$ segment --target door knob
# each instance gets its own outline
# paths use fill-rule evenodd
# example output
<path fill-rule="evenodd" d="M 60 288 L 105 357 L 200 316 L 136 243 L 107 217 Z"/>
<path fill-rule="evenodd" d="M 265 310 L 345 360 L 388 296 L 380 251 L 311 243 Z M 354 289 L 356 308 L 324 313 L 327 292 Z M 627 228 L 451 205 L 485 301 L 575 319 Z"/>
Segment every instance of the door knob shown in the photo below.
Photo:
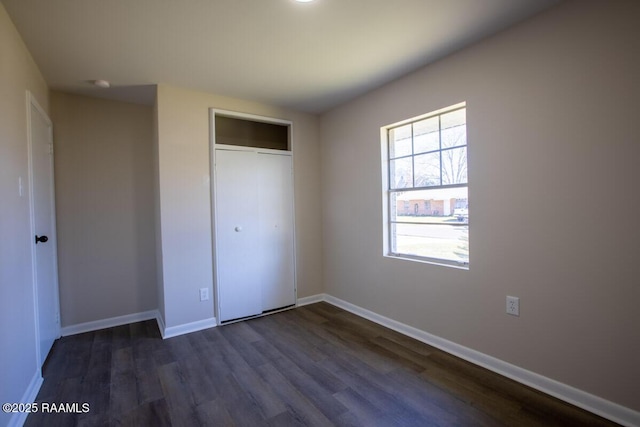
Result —
<path fill-rule="evenodd" d="M 236 226 L 235 229 L 236 232 L 240 232 L 242 231 L 242 227 L 240 226 Z"/>
<path fill-rule="evenodd" d="M 45 243 L 48 241 L 48 237 L 45 235 L 41 236 L 37 236 L 36 234 L 35 239 L 35 244 L 41 243 Z"/>

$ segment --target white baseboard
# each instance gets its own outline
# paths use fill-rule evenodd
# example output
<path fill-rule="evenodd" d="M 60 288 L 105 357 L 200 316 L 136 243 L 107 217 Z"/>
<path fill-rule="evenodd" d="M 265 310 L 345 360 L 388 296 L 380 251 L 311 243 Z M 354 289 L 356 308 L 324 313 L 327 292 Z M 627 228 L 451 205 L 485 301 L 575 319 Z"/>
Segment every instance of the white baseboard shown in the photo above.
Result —
<path fill-rule="evenodd" d="M 622 425 L 630 427 L 640 427 L 640 413 L 631 409 L 527 370 L 501 360 L 418 329 L 378 314 L 327 294 L 320 294 L 302 299 L 307 304 L 323 301 L 401 333 L 504 376 L 576 406 Z M 298 305 L 305 305 L 299 301 Z"/>
<path fill-rule="evenodd" d="M 66 336 L 89 332 L 112 327 L 124 325 L 132 323 L 154 319 L 158 318 L 158 310 L 145 311 L 147 312 L 136 313 L 99 320 L 63 327 L 61 330 L 61 335 Z"/>
<path fill-rule="evenodd" d="M 217 322 L 215 317 L 210 318 L 176 326 L 170 327 L 166 327 L 163 319 L 158 314 L 157 320 L 163 339 L 166 339 L 185 334 L 202 330 L 217 326 Z"/>
<path fill-rule="evenodd" d="M 41 373 L 39 368 L 34 375 L 29 385 L 25 391 L 19 403 L 35 403 L 37 395 L 43 382 L 43 378 Z M 22 411 L 24 412 L 19 412 L 13 413 L 12 417 L 9 420 L 7 427 L 21 427 L 25 422 L 29 413 Z"/>
<path fill-rule="evenodd" d="M 302 306 L 319 302 L 324 301 L 326 301 L 327 294 L 318 294 L 312 296 L 300 298 L 297 301 L 297 306 Z"/>
<path fill-rule="evenodd" d="M 64 327 L 61 330 L 61 336 L 68 336 L 113 327 L 149 320 L 155 319 L 157 323 L 163 339 L 169 338 L 180 335 L 212 327 L 217 326 L 216 318 L 212 318 L 172 327 L 166 327 L 164 320 L 157 309 L 149 311 L 88 322 Z"/>
<path fill-rule="evenodd" d="M 164 320 L 159 310 L 158 310 L 156 318 L 156 320 L 162 339 L 165 339 L 164 333 L 165 333 L 166 326 L 165 325 Z"/>

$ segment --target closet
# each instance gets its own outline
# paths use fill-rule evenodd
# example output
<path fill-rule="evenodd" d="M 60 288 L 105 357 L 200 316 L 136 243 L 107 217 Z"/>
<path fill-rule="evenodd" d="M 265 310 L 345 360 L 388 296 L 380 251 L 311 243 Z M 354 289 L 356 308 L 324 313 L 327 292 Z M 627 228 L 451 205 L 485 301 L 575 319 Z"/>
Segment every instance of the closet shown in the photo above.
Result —
<path fill-rule="evenodd" d="M 291 123 L 287 121 L 211 109 L 212 159 L 213 180 L 212 191 L 214 234 L 214 262 L 216 286 L 217 317 L 219 325 L 295 306 L 296 300 L 295 269 L 293 182 L 291 139 Z"/>

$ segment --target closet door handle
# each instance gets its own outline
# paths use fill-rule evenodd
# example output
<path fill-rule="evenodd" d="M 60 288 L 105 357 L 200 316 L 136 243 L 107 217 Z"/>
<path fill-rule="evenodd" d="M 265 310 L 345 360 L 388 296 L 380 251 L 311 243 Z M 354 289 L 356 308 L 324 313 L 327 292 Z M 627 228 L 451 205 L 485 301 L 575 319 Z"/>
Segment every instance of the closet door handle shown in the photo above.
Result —
<path fill-rule="evenodd" d="M 48 237 L 45 235 L 41 236 L 37 236 L 36 234 L 35 239 L 35 244 L 41 243 L 45 243 L 48 241 Z"/>
<path fill-rule="evenodd" d="M 241 232 L 242 231 L 242 227 L 240 226 L 236 226 L 234 230 L 237 232 Z"/>

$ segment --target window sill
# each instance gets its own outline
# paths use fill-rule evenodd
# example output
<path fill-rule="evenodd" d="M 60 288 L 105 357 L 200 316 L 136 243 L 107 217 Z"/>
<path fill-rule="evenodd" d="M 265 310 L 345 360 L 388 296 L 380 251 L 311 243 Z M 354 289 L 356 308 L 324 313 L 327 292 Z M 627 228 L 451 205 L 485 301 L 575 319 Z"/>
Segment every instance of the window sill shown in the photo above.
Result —
<path fill-rule="evenodd" d="M 420 257 L 403 254 L 397 254 L 389 253 L 384 255 L 387 258 L 397 259 L 406 261 L 410 261 L 433 265 L 453 268 L 461 270 L 469 270 L 469 263 L 445 260 L 441 259 Z"/>

